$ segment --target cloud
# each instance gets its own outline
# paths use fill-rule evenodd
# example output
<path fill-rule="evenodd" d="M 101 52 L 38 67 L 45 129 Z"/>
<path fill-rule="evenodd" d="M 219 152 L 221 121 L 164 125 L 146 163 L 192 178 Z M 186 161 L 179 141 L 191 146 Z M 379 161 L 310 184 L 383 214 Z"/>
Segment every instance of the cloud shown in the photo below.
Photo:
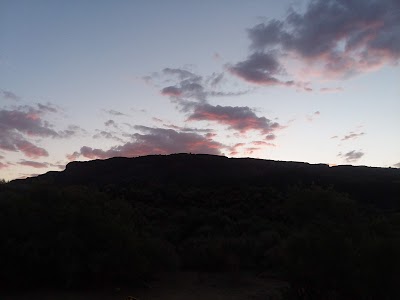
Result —
<path fill-rule="evenodd" d="M 345 162 L 350 162 L 350 163 L 358 161 L 360 158 L 364 156 L 364 153 L 360 151 L 357 151 L 353 150 L 344 154 L 340 153 L 339 152 L 338 156 L 343 158 L 347 161 Z"/>
<path fill-rule="evenodd" d="M 4 169 L 9 167 L 9 165 L 7 164 L 3 164 L 5 163 L 0 162 L 0 169 Z"/>
<path fill-rule="evenodd" d="M 332 88 L 326 87 L 322 87 L 321 89 L 320 87 L 320 92 L 325 93 L 335 93 L 343 91 L 343 88 L 339 87 Z"/>
<path fill-rule="evenodd" d="M 154 122 L 161 123 L 163 122 L 163 120 L 156 117 L 152 117 L 152 119 Z"/>
<path fill-rule="evenodd" d="M 212 87 L 216 87 L 221 84 L 224 78 L 224 73 L 216 73 L 214 72 L 207 80 Z"/>
<path fill-rule="evenodd" d="M 161 89 L 161 94 L 170 97 L 173 102 L 179 104 L 180 108 L 184 111 L 190 110 L 195 102 L 207 103 L 209 97 L 240 96 L 249 93 L 249 90 L 229 90 L 227 91 L 222 89 L 222 84 L 224 81 L 224 73 L 213 73 L 209 76 L 204 77 L 184 69 L 164 68 L 161 74 L 168 77 L 174 77 L 172 78 L 178 81 L 173 85 L 169 85 Z"/>
<path fill-rule="evenodd" d="M 350 132 L 349 134 L 344 136 L 341 140 L 343 141 L 347 140 L 356 139 L 360 137 L 361 136 L 365 135 L 365 133 L 364 132 L 358 133 Z"/>
<path fill-rule="evenodd" d="M 184 80 L 189 79 L 192 81 L 197 81 L 201 80 L 201 76 L 195 74 L 187 70 L 176 68 L 166 68 L 162 71 L 164 74 L 177 76 L 180 80 Z"/>
<path fill-rule="evenodd" d="M 50 103 L 44 104 L 38 103 L 37 106 L 38 106 L 38 110 L 42 113 L 50 112 L 51 113 L 57 113 L 58 111 L 59 110 Z"/>
<path fill-rule="evenodd" d="M 179 126 L 172 124 L 162 124 L 167 128 L 168 128 L 181 131 L 183 132 L 187 132 L 204 133 L 213 133 L 213 131 L 212 129 L 204 128 L 195 128 L 183 126 Z"/>
<path fill-rule="evenodd" d="M 248 82 L 263 85 L 281 85 L 290 86 L 294 85 L 294 81 L 283 81 L 279 80 L 276 76 L 284 73 L 285 71 L 278 61 L 275 53 L 269 52 L 266 53 L 262 52 L 255 52 L 249 56 L 246 60 L 239 62 L 234 65 L 227 65 L 228 70 L 233 74 L 243 79 Z"/>
<path fill-rule="evenodd" d="M 27 166 L 35 168 L 44 168 L 48 167 L 48 165 L 47 163 L 43 163 L 34 161 L 21 160 L 18 164 L 20 165 Z"/>
<path fill-rule="evenodd" d="M 37 146 L 26 140 L 16 140 L 14 141 L 15 145 L 15 150 L 19 150 L 20 151 L 26 156 L 32 158 L 46 157 L 49 156 L 48 152 L 43 148 Z M 1 136 L 0 138 L 0 143 L 1 141 Z"/>
<path fill-rule="evenodd" d="M 48 156 L 48 152 L 44 149 L 32 143 L 29 139 L 36 138 L 67 138 L 77 133 L 81 129 L 77 126 L 70 125 L 65 131 L 56 131 L 50 123 L 44 119 L 44 114 L 57 112 L 57 109 L 49 104 L 37 104 L 36 107 L 27 105 L 15 107 L 12 109 L 0 109 L 0 149 L 7 151 L 19 151 L 28 157 L 33 158 Z"/>
<path fill-rule="evenodd" d="M 167 96 L 174 97 L 178 97 L 182 96 L 183 93 L 180 88 L 173 86 L 169 86 L 167 87 L 166 87 L 161 90 L 161 94 Z"/>
<path fill-rule="evenodd" d="M 253 110 L 246 106 L 241 107 L 223 106 L 219 105 L 215 106 L 208 104 L 196 105 L 193 113 L 188 117 L 187 121 L 212 121 L 224 125 L 228 125 L 230 129 L 234 129 L 242 133 L 252 130 L 260 131 L 261 133 L 266 134 L 272 133 L 275 130 L 280 128 L 279 124 L 264 117 L 258 117 Z"/>
<path fill-rule="evenodd" d="M 9 100 L 16 101 L 20 100 L 20 97 L 18 96 L 14 93 L 10 91 L 4 90 L 0 90 L 0 92 L 2 96 L 2 98 Z"/>
<path fill-rule="evenodd" d="M 336 0 L 316 0 L 310 1 L 304 13 L 298 12 L 293 9 L 289 10 L 287 18 L 283 21 L 274 19 L 266 23 L 259 24 L 248 30 L 252 49 L 259 51 L 279 50 L 306 63 L 319 67 L 325 76 L 338 77 L 344 78 L 379 68 L 385 65 L 397 62 L 400 58 L 400 2 L 391 0 L 356 0 L 352 1 Z"/>
<path fill-rule="evenodd" d="M 239 152 L 238 148 L 242 147 L 246 145 L 245 143 L 236 143 L 235 145 L 231 147 L 230 152 L 230 156 L 234 156 L 238 154 L 239 154 Z"/>
<path fill-rule="evenodd" d="M 105 112 L 111 115 L 116 116 L 128 116 L 127 114 L 111 109 L 109 110 L 102 110 Z"/>
<path fill-rule="evenodd" d="M 55 137 L 59 134 L 51 128 L 49 123 L 41 119 L 42 112 L 29 106 L 28 110 L 0 110 L 0 129 L 3 131 L 15 130 L 22 133 L 26 134 L 30 136 L 47 137 Z"/>
<path fill-rule="evenodd" d="M 320 116 L 321 112 L 320 114 L 320 111 L 315 111 L 312 115 L 308 115 L 307 114 L 306 119 L 311 122 L 315 120 L 315 118 Z"/>
<path fill-rule="evenodd" d="M 115 132 L 111 132 L 102 130 L 100 131 L 99 131 L 94 135 L 93 136 L 94 139 L 104 138 L 107 139 L 111 139 L 122 142 L 123 140 L 117 136 Z"/>
<path fill-rule="evenodd" d="M 117 127 L 117 125 L 115 121 L 113 120 L 109 120 L 105 122 L 104 125 L 108 127 L 109 126 Z"/>
<path fill-rule="evenodd" d="M 162 94 L 170 97 L 173 103 L 176 103 L 179 108 L 184 112 L 188 114 L 187 121 L 206 121 L 215 122 L 223 125 L 227 125 L 229 129 L 236 130 L 243 134 L 250 130 L 256 130 L 266 135 L 281 127 L 278 123 L 273 122 L 266 118 L 257 116 L 253 110 L 246 106 L 239 107 L 215 105 L 208 104 L 208 98 L 211 96 L 216 96 L 237 95 L 245 93 L 243 92 L 217 91 L 212 89 L 223 81 L 223 73 L 214 73 L 205 80 L 200 76 L 186 70 L 166 68 L 162 73 L 176 76 L 179 81 L 174 85 L 170 85 L 160 90 Z M 183 130 L 183 129 L 170 124 L 170 128 Z"/>
<path fill-rule="evenodd" d="M 116 156 L 131 157 L 152 154 L 167 154 L 183 152 L 200 153 L 213 154 L 220 155 L 222 149 L 227 148 L 222 144 L 196 133 L 188 132 L 179 132 L 171 129 L 157 128 L 153 128 L 142 126 L 135 126 L 136 129 L 143 133 L 136 133 L 131 135 L 132 140 L 122 145 L 112 147 L 107 150 L 95 149 L 85 146 L 80 149 L 81 150 L 67 156 L 68 160 L 74 160 L 82 156 L 86 158 L 93 159 L 98 158 L 103 159 Z"/>
<path fill-rule="evenodd" d="M 62 138 L 67 138 L 81 134 L 86 134 L 87 132 L 86 130 L 76 125 L 69 125 L 66 130 L 59 131 L 57 137 Z"/>
<path fill-rule="evenodd" d="M 268 146 L 275 147 L 276 145 L 272 143 L 263 141 L 252 141 L 251 144 L 258 146 Z"/>
<path fill-rule="evenodd" d="M 231 156 L 235 156 L 239 154 L 240 153 L 239 148 L 243 148 L 241 152 L 247 155 L 253 154 L 253 152 L 263 149 L 261 147 L 269 146 L 274 147 L 275 147 L 275 144 L 263 141 L 254 141 L 250 142 L 250 145 L 254 145 L 249 147 L 244 148 L 246 146 L 249 144 L 243 143 L 238 143 L 231 147 L 229 155 Z M 253 147 L 256 146 L 258 147 Z"/>
<path fill-rule="evenodd" d="M 250 155 L 257 151 L 261 149 L 262 148 L 256 147 L 247 147 L 249 148 L 245 148 L 244 151 L 245 154 Z"/>
<path fill-rule="evenodd" d="M 400 162 L 393 165 L 393 166 L 397 168 L 400 168 Z"/>

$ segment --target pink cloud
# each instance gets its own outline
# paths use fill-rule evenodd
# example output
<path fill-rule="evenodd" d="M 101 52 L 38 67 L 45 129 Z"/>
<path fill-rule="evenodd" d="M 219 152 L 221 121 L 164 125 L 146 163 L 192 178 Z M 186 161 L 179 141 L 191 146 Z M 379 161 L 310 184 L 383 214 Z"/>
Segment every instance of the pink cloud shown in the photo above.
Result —
<path fill-rule="evenodd" d="M 44 115 L 48 113 L 55 113 L 59 111 L 51 104 L 38 104 L 35 107 L 26 105 L 16 107 L 10 110 L 8 109 L 0 109 L 0 149 L 8 151 L 20 151 L 28 157 L 33 158 L 48 156 L 48 152 L 44 149 L 34 144 L 30 139 L 34 137 L 47 138 L 67 138 L 84 131 L 77 126 L 70 125 L 66 130 L 60 131 L 54 130 L 52 125 L 44 119 Z"/>
<path fill-rule="evenodd" d="M 153 128 L 142 126 L 134 126 L 139 130 L 143 132 L 143 134 L 136 133 L 131 136 L 133 140 L 122 145 L 112 147 L 107 150 L 95 149 L 85 146 L 78 151 L 66 157 L 70 160 L 74 160 L 81 156 L 91 159 L 95 159 L 98 158 L 103 159 L 116 156 L 131 157 L 153 154 L 167 154 L 183 152 L 199 153 L 203 153 L 220 155 L 222 149 L 226 148 L 224 145 L 196 133 L 190 132 L 179 132 L 171 129 Z"/>
<path fill-rule="evenodd" d="M 48 167 L 48 164 L 47 163 L 43 163 L 34 161 L 29 161 L 23 160 L 19 162 L 19 165 L 28 166 L 35 168 L 44 168 Z"/>
<path fill-rule="evenodd" d="M 26 140 L 20 140 L 22 141 L 17 141 L 15 145 L 18 150 L 22 152 L 28 157 L 33 158 L 46 157 L 49 155 L 47 151 L 43 148 L 41 148 L 37 146 Z"/>
<path fill-rule="evenodd" d="M 259 146 L 269 146 L 273 147 L 277 146 L 275 144 L 263 141 L 254 141 L 250 142 L 254 145 Z"/>
<path fill-rule="evenodd" d="M 248 107 L 243 107 L 221 106 L 220 105 L 214 106 L 207 104 L 196 106 L 194 112 L 188 117 L 188 121 L 212 121 L 229 126 L 230 129 L 235 129 L 242 133 L 244 133 L 250 130 L 254 130 L 259 131 L 264 134 L 268 134 L 280 128 L 279 124 L 264 117 L 259 117 Z"/>

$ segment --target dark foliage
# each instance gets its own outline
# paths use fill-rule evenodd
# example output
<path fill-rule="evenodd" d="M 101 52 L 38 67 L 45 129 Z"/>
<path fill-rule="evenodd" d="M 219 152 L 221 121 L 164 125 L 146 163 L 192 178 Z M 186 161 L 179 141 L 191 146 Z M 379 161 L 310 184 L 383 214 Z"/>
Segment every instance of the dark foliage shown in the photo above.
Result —
<path fill-rule="evenodd" d="M 35 178 L 0 185 L 0 281 L 4 288 L 9 287 L 55 286 L 68 287 L 111 284 L 143 284 L 159 271 L 182 269 L 231 272 L 246 270 L 258 273 L 268 271 L 289 282 L 291 287 L 287 297 L 293 299 L 399 299 L 400 257 L 399 170 L 357 167 L 335 167 L 245 159 L 233 159 L 204 155 L 182 155 L 141 157 L 133 159 L 120 158 L 82 163 L 71 163 L 64 172 L 51 172 Z"/>

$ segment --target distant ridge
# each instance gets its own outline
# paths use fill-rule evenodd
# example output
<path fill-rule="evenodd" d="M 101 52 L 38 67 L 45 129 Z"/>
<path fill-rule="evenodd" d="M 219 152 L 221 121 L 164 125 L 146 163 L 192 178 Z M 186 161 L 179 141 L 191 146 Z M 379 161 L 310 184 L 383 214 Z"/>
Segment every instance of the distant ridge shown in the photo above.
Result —
<path fill-rule="evenodd" d="M 355 199 L 368 202 L 378 202 L 384 207 L 400 199 L 400 170 L 393 168 L 382 168 L 346 165 L 331 167 L 325 164 L 315 164 L 246 158 L 230 158 L 214 155 L 181 153 L 168 155 L 151 155 L 132 158 L 116 157 L 103 160 L 95 160 L 83 162 L 72 162 L 67 165 L 65 170 L 58 172 L 54 171 L 31 178 L 14 180 L 9 184 L 16 186 L 28 186 L 32 184 L 50 184 L 58 186 L 71 185 L 86 185 L 103 186 L 111 183 L 118 186 L 135 185 L 163 185 L 170 184 L 190 186 L 215 185 L 257 185 L 270 186 L 278 190 L 283 190 L 290 186 L 297 185 L 319 185 L 327 187 L 332 186 L 338 191 L 348 193 Z"/>

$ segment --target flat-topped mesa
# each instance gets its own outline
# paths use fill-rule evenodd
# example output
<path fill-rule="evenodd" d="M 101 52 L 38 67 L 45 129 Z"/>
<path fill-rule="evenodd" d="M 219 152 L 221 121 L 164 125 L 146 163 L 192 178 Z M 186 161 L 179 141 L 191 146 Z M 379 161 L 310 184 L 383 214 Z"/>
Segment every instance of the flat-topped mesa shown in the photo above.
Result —
<path fill-rule="evenodd" d="M 340 166 L 330 167 L 325 164 L 312 164 L 300 162 L 293 162 L 266 160 L 249 158 L 228 158 L 224 156 L 180 153 L 169 155 L 151 155 L 132 158 L 116 157 L 103 160 L 80 161 L 69 162 L 64 171 L 47 173 L 36 177 L 11 182 L 25 186 L 29 184 L 49 184 L 61 186 L 70 185 L 88 185 L 102 187 L 111 184 L 122 187 L 140 185 L 154 185 L 162 187 L 168 185 L 201 187 L 206 186 L 269 186 L 277 190 L 284 191 L 289 187 L 299 185 L 305 186 L 316 185 L 327 187 L 333 186 L 336 190 L 350 194 L 356 199 L 362 199 L 366 201 L 384 198 L 395 202 L 400 192 L 400 169 L 388 168 L 376 168 L 361 166 Z"/>

